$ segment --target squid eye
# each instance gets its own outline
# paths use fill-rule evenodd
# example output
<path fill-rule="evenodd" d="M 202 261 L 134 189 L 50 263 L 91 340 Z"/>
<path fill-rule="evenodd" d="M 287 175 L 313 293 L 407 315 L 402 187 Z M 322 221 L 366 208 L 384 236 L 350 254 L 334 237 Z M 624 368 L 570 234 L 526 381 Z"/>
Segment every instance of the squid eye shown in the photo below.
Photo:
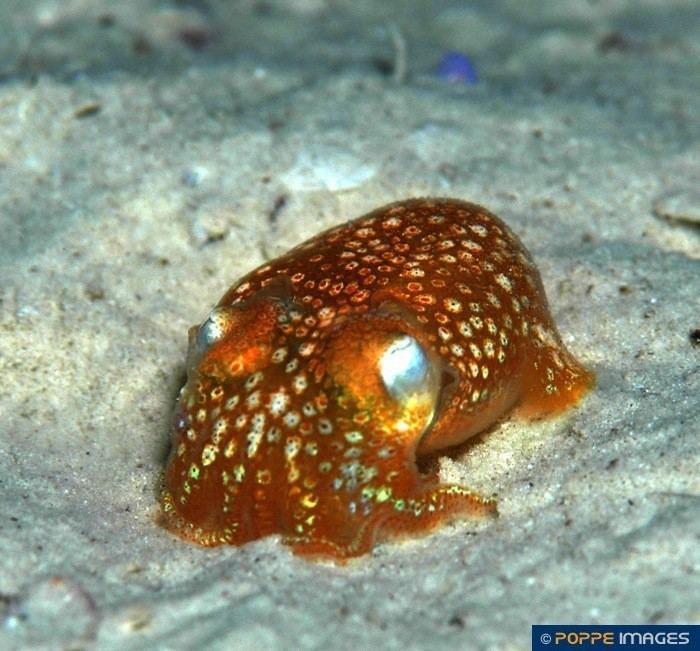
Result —
<path fill-rule="evenodd" d="M 234 325 L 234 320 L 233 313 L 230 307 L 218 307 L 213 309 L 206 320 L 199 326 L 193 326 L 189 331 L 189 342 L 187 358 L 187 366 L 189 370 L 193 370 L 199 363 L 203 355 L 207 353 L 213 345 L 227 337 Z"/>
<path fill-rule="evenodd" d="M 421 401 L 428 400 L 432 406 L 436 404 L 440 388 L 439 376 L 432 362 L 419 342 L 414 338 L 408 335 L 400 335 L 393 340 L 381 356 L 379 362 L 379 372 L 384 385 L 391 396 L 399 403 L 404 403 L 413 398 Z"/>
<path fill-rule="evenodd" d="M 230 309 L 225 308 L 216 308 L 211 311 L 208 317 L 199 328 L 196 335 L 196 346 L 198 351 L 202 352 L 208 349 L 215 343 L 223 339 L 230 329 L 231 321 Z"/>

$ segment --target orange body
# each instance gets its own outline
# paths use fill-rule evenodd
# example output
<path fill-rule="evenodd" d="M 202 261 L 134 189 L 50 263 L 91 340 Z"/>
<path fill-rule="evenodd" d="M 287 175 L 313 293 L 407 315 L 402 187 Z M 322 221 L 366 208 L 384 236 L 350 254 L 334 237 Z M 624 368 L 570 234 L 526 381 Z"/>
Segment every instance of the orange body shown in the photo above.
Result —
<path fill-rule="evenodd" d="M 343 558 L 365 554 L 376 541 L 429 530 L 447 519 L 495 512 L 495 502 L 461 486 L 440 484 L 437 477 L 419 474 L 415 458 L 461 443 L 514 410 L 528 416 L 554 415 L 575 404 L 593 384 L 593 376 L 566 351 L 551 319 L 540 277 L 527 250 L 502 221 L 480 206 L 452 199 L 414 199 L 391 204 L 319 235 L 244 277 L 229 290 L 202 326 L 191 328 L 187 381 L 180 396 L 174 420 L 172 451 L 165 471 L 162 498 L 164 526 L 184 538 L 203 545 L 240 544 L 278 532 L 297 554 Z"/>

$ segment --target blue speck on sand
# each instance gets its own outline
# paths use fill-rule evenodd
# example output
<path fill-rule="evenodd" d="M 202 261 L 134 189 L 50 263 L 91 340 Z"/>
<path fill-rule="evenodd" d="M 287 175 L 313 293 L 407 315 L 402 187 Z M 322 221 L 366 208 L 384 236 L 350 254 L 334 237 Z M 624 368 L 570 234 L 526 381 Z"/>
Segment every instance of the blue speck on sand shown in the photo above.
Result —
<path fill-rule="evenodd" d="M 437 77 L 448 81 L 452 83 L 470 84 L 475 84 L 479 81 L 475 66 L 472 62 L 465 54 L 458 52 L 447 52 L 442 57 L 437 67 L 436 72 Z"/>

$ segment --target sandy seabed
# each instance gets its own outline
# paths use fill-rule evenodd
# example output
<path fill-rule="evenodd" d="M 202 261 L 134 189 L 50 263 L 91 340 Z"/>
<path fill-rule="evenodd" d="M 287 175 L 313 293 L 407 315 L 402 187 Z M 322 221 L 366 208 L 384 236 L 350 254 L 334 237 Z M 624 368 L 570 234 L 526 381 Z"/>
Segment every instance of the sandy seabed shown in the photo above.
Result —
<path fill-rule="evenodd" d="M 539 2 L 390 2 L 313 0 L 215 1 L 0 0 L 0 416 L 0 649 L 446 649 L 528 649 L 532 623 L 700 623 L 700 334 L 700 241 L 700 25 L 697 0 L 596 1 L 550 0 Z M 453 196 L 481 203 L 506 219 L 531 250 L 541 270 L 551 305 L 567 346 L 598 374 L 598 387 L 573 414 L 552 423 L 504 423 L 461 455 L 441 460 L 442 477 L 500 497 L 498 520 L 454 523 L 423 539 L 377 546 L 370 556 L 344 567 L 295 559 L 275 536 L 240 548 L 203 549 L 180 542 L 156 526 L 158 479 L 168 450 L 170 413 L 183 378 L 187 327 L 201 321 L 236 277 L 317 232 L 389 201 L 416 195 Z M 467 52 L 478 72 L 478 83 L 450 83 L 434 73 L 443 53 Z"/>

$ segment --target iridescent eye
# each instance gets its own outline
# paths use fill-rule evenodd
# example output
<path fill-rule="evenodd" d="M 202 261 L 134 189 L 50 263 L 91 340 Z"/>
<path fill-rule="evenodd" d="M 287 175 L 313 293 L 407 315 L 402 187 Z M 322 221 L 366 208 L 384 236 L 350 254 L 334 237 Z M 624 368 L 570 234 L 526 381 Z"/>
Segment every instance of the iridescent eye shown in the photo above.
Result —
<path fill-rule="evenodd" d="M 214 308 L 206 319 L 198 329 L 196 337 L 196 345 L 199 352 L 206 350 L 214 344 L 224 338 L 228 331 L 231 321 L 230 310 L 226 308 Z"/>
<path fill-rule="evenodd" d="M 229 334 L 233 326 L 234 321 L 231 307 L 217 307 L 210 313 L 208 317 L 199 327 L 193 326 L 189 331 L 189 342 L 187 362 L 188 369 L 193 369 L 199 362 L 202 357 L 213 345 L 222 340 Z"/>
<path fill-rule="evenodd" d="M 379 372 L 384 385 L 389 393 L 398 403 L 405 404 L 412 399 L 421 402 L 427 401 L 434 407 L 437 402 L 440 389 L 440 377 L 431 360 L 419 342 L 414 338 L 408 335 L 398 335 L 389 345 L 379 359 Z"/>

